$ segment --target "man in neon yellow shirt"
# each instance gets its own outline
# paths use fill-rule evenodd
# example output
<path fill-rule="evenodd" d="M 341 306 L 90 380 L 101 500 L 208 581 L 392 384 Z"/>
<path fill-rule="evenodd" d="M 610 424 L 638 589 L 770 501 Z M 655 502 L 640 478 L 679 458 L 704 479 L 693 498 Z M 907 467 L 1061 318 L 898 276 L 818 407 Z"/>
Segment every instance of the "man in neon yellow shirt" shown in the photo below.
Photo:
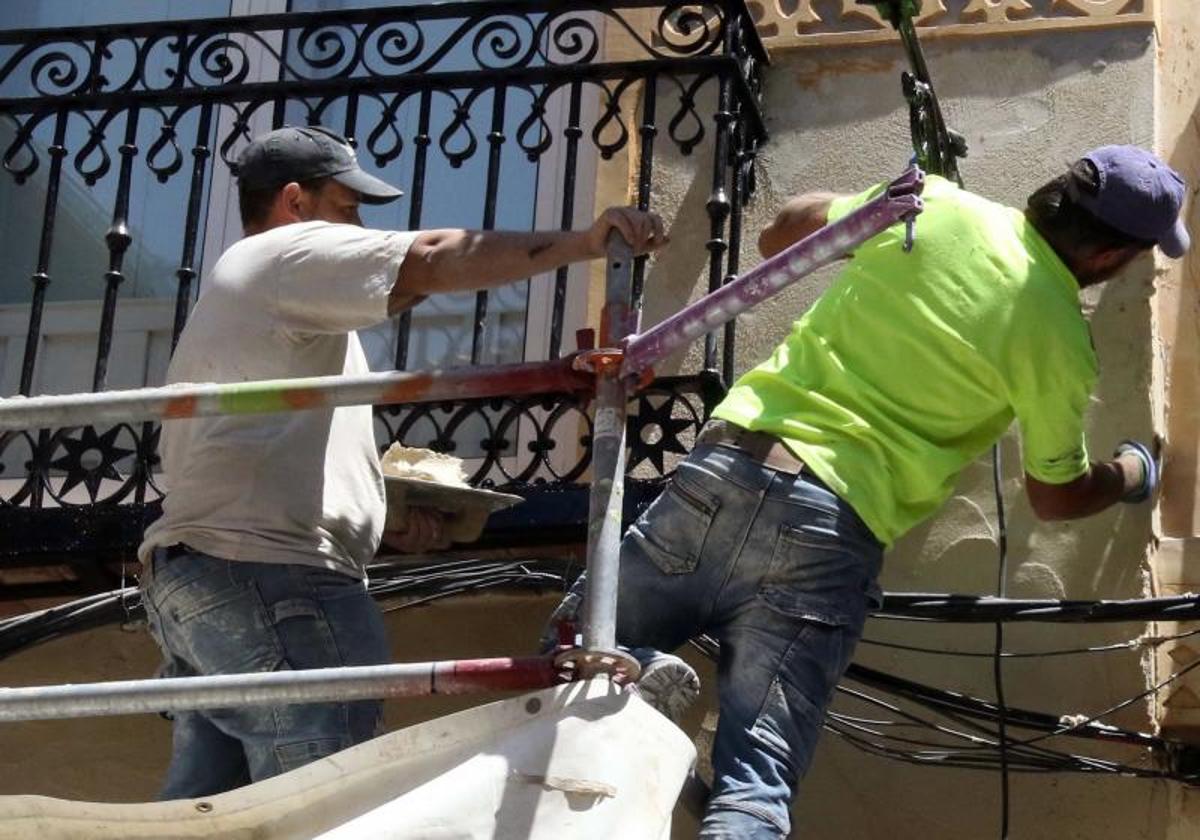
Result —
<path fill-rule="evenodd" d="M 737 381 L 662 494 L 630 529 L 622 546 L 617 639 L 624 645 L 672 650 L 699 633 L 710 633 L 722 644 L 719 677 L 720 718 L 713 753 L 714 787 L 700 836 L 741 839 L 787 835 L 793 790 L 809 766 L 828 701 L 855 648 L 867 613 L 881 604 L 877 577 L 885 548 L 947 500 L 959 473 L 1000 438 L 1015 418 L 1020 425 L 1027 492 L 1036 515 L 1051 520 L 1091 515 L 1119 501 L 1144 502 L 1157 484 L 1157 466 L 1145 446 L 1126 442 L 1110 462 L 1090 462 L 1084 438 L 1084 412 L 1096 379 L 1097 363 L 1078 301 L 1079 288 L 1105 281 L 1155 244 L 1170 257 L 1181 257 L 1190 242 L 1179 217 L 1185 191 L 1182 179 L 1162 161 L 1136 147 L 1110 146 L 1094 150 L 1030 197 L 1024 213 L 992 203 L 939 178 L 929 178 L 913 252 L 903 253 L 904 231 L 899 225 L 866 242 L 770 358 Z M 881 186 L 857 196 L 807 195 L 790 201 L 760 238 L 760 250 L 768 257 L 866 202 Z"/>

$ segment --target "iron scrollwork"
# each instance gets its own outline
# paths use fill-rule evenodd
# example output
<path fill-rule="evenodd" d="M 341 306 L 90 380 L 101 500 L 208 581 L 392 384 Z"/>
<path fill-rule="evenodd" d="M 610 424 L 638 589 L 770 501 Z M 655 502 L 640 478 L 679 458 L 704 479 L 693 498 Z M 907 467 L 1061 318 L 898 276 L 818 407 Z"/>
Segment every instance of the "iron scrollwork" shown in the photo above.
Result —
<path fill-rule="evenodd" d="M 88 188 L 116 178 L 116 200 L 96 222 L 109 230 L 108 279 L 112 304 L 120 311 L 119 289 L 129 268 L 120 258 L 139 235 L 128 222 L 128 169 L 140 167 L 159 183 L 191 178 L 181 242 L 173 340 L 184 325 L 197 278 L 206 174 L 231 162 L 258 126 L 296 119 L 328 124 L 352 138 L 362 156 L 380 167 L 398 162 L 413 168 L 406 190 L 419 199 L 426 159 L 460 167 L 498 151 L 533 163 L 556 160 L 573 192 L 577 157 L 588 146 L 603 159 L 630 151 L 639 176 L 636 201 L 651 205 L 655 135 L 689 155 L 720 131 L 740 139 L 727 151 L 732 161 L 765 137 L 757 103 L 759 66 L 766 60 L 742 0 L 544 3 L 531 0 L 474 1 L 433 5 L 0 33 L 0 115 L 9 136 L 0 158 L 17 187 L 36 176 L 52 184 L 76 177 Z M 375 417 L 380 445 L 394 441 L 455 453 L 471 464 L 473 484 L 511 489 L 530 484 L 568 484 L 587 479 L 592 431 L 586 405 L 571 396 L 549 395 L 535 398 L 377 407 Z M 157 504 L 165 492 L 157 483 L 159 424 L 147 423 L 0 434 L 0 510 L 10 513 L 52 508 L 133 508 Z M 646 391 L 630 406 L 630 473 L 652 478 L 668 474 L 705 418 L 710 398 L 687 377 Z M 53 281 L 54 207 L 46 205 L 41 256 L 32 271 L 36 309 Z M 706 112 L 710 89 L 732 90 L 737 108 L 717 115 Z M 21 390 L 33 383 L 39 328 L 32 320 Z M 561 351 L 563 295 L 556 293 L 551 356 Z M 103 356 L 113 340 L 110 317 L 97 343 Z M 501 97 L 509 120 L 497 132 L 496 97 Z M 419 203 L 413 200 L 409 223 L 420 225 Z M 619 60 L 605 49 L 619 41 Z M 741 128 L 729 134 L 730 113 Z"/>

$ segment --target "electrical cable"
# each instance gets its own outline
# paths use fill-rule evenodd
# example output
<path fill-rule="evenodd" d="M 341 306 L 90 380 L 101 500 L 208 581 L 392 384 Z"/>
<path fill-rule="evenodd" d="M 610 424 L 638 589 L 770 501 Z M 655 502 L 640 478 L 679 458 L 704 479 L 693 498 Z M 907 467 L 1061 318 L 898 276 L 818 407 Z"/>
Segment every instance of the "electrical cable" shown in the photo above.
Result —
<path fill-rule="evenodd" d="M 851 681 L 903 698 L 940 711 L 948 710 L 979 720 L 996 722 L 997 710 L 995 704 L 969 695 L 932 687 L 854 663 L 847 670 L 845 677 Z M 1026 710 L 1010 706 L 1005 710 L 1008 724 L 1045 733 L 1068 734 L 1074 737 L 1124 743 L 1151 748 L 1164 748 L 1166 739 L 1098 722 L 1099 715 L 1064 730 L 1061 721 L 1071 716 Z"/>
<path fill-rule="evenodd" d="M 853 746 L 873 754 L 920 765 L 998 771 L 1000 736 L 985 724 L 997 722 L 998 709 L 995 703 L 923 685 L 853 664 L 846 677 L 934 710 L 940 716 L 959 723 L 963 728 L 955 729 L 843 684 L 837 687 L 840 694 L 885 710 L 899 719 L 887 721 L 862 718 L 831 710 L 826 727 Z M 1068 772 L 1101 773 L 1140 778 L 1167 779 L 1195 785 L 1200 779 L 1193 773 L 1148 768 L 1100 757 L 1065 752 L 1010 739 L 1007 746 L 1009 772 Z M 1062 722 L 1068 717 L 1005 707 L 1006 723 L 1052 735 L 1056 733 L 1139 748 L 1143 762 L 1150 756 L 1168 751 L 1173 742 L 1151 735 L 1091 721 L 1065 731 Z M 926 728 L 935 736 L 965 741 L 966 746 L 874 732 L 875 741 L 862 736 L 863 727 Z M 714 660 L 719 654 L 719 646 L 708 636 L 692 640 L 692 646 Z"/>
<path fill-rule="evenodd" d="M 1001 840 L 1007 840 L 1009 834 L 1010 812 L 1010 786 L 1008 757 L 1007 715 L 1003 681 L 1003 655 L 1004 623 L 998 620 L 994 624 L 993 679 L 996 697 L 999 751 L 1000 761 L 1000 780 Z M 1006 598 L 1007 558 L 1007 528 L 1002 487 L 1001 452 L 999 442 L 992 445 L 993 484 L 996 508 L 998 564 L 996 598 Z"/>
<path fill-rule="evenodd" d="M 888 619 L 949 621 L 973 623 L 992 623 L 996 621 L 1079 622 L 1117 622 L 1180 621 L 1200 620 L 1200 595 L 1190 594 L 1179 596 L 1117 600 L 1013 599 L 974 595 L 935 593 L 886 593 L 882 608 L 874 613 L 874 617 Z"/>
<path fill-rule="evenodd" d="M 1080 719 L 1071 718 L 1071 723 L 1065 727 L 1019 742 L 1023 744 L 1031 744 L 1049 738 L 1072 733 L 1078 728 L 1097 723 L 1102 719 L 1135 703 L 1151 696 L 1200 666 L 1200 659 L 1197 659 L 1167 677 L 1145 691 L 1118 703 L 1098 713 L 1087 716 L 1076 716 Z"/>
<path fill-rule="evenodd" d="M 901 723 L 897 721 L 868 721 L 839 713 L 831 713 L 830 720 L 834 721 L 834 727 L 850 725 L 854 728 L 862 730 L 868 725 L 925 726 L 940 734 L 968 741 L 971 746 L 951 749 L 944 743 L 888 735 L 878 732 L 871 733 L 879 737 L 889 738 L 896 741 L 934 748 L 932 752 L 913 753 L 924 759 L 933 758 L 949 758 L 998 747 L 999 741 L 996 733 L 969 721 L 965 722 L 968 727 L 980 729 L 988 738 L 954 730 L 937 723 L 903 711 L 899 707 L 862 692 L 844 688 L 845 693 L 857 699 L 886 709 L 907 719 L 910 723 Z M 1108 760 L 1063 753 L 1059 751 L 1037 747 L 1031 750 L 1027 747 L 1014 747 L 1010 745 L 1011 751 L 1026 760 L 1037 762 L 1042 766 L 1061 765 L 1107 769 L 1116 765 Z"/>
<path fill-rule="evenodd" d="M 1200 628 L 1164 636 L 1143 636 L 1122 642 L 1103 645 L 1074 648 L 1054 649 L 1042 651 L 1015 651 L 1007 650 L 1002 653 L 1002 658 L 1047 658 L 1072 655 L 1115 652 L 1136 649 L 1140 647 L 1155 647 L 1162 644 L 1187 638 L 1200 634 Z M 860 644 L 898 650 L 942 656 L 981 658 L 993 658 L 994 651 L 972 651 L 950 650 L 891 642 L 868 638 L 862 638 Z"/>
<path fill-rule="evenodd" d="M 867 718 L 832 710 L 826 725 L 843 741 L 868 753 L 919 765 L 998 771 L 1002 744 L 1012 772 L 1072 772 L 1105 773 L 1142 778 L 1172 779 L 1193 784 L 1200 780 L 1195 773 L 1134 766 L 1129 763 L 1052 749 L 1045 742 L 1058 736 L 1102 742 L 1116 748 L 1138 748 L 1146 758 L 1186 750 L 1186 744 L 1102 723 L 1101 719 L 1159 691 L 1196 667 L 1199 661 L 1135 696 L 1090 716 L 1053 714 L 1010 707 L 912 681 L 853 663 L 837 691 L 850 702 L 865 703 L 885 713 Z M 560 591 L 567 583 L 559 560 L 494 561 L 466 559 L 416 565 L 398 564 L 372 566 L 370 591 L 389 612 L 466 594 L 498 590 L 538 592 Z M 126 588 L 90 596 L 62 605 L 0 620 L 0 657 L 48 639 L 107 624 L 123 624 L 142 615 L 137 587 Z M 1113 645 L 1057 651 L 1012 653 L 1016 656 L 1042 656 L 1132 648 L 1141 645 L 1156 645 L 1200 631 L 1169 636 L 1145 637 Z M 1032 731 L 1026 739 L 1000 738 L 996 728 L 1002 714 L 1006 725 Z M 714 640 L 701 636 L 692 644 L 710 657 L 716 658 L 719 650 Z M 943 651 L 879 642 L 884 646 L 948 655 L 981 655 L 973 651 Z M 927 607 L 930 597 L 948 605 L 964 596 L 917 596 Z M 963 620 L 956 606 L 947 606 L 953 621 Z M 926 713 L 904 709 L 900 703 L 926 709 Z M 896 702 L 884 701 L 878 694 L 894 697 Z"/>
<path fill-rule="evenodd" d="M 1105 600 L 1026 600 L 943 593 L 885 593 L 883 608 L 872 615 L 878 620 L 895 620 L 925 623 L 993 623 L 999 620 L 1073 623 L 1183 621 L 1200 619 L 1200 595 L 1115 601 Z M 59 634 L 120 621 L 120 615 L 133 622 L 141 617 L 140 594 L 134 586 L 92 595 L 61 605 L 0 620 L 0 658 Z M 443 563 L 417 568 L 389 564 L 371 568 L 371 592 L 380 595 L 426 587 L 449 574 L 466 581 L 475 579 L 467 570 L 497 569 L 496 561 L 463 560 L 447 562 L 450 571 L 439 571 Z M 506 562 L 513 585 L 537 589 L 544 586 L 559 590 L 570 582 L 563 574 L 561 560 L 522 560 L 528 567 L 517 573 L 521 563 Z M 979 655 L 965 652 L 943 651 L 865 639 L 867 644 L 948 655 Z M 1193 631 L 1160 638 L 1145 638 L 1146 645 L 1187 637 L 1200 631 Z M 1109 648 L 1081 648 L 1060 652 L 1065 653 L 1121 648 L 1113 645 Z M 1004 656 L 1060 655 L 1054 651 L 1041 654 L 1030 652 Z M 114 615 L 113 606 L 121 607 Z"/>

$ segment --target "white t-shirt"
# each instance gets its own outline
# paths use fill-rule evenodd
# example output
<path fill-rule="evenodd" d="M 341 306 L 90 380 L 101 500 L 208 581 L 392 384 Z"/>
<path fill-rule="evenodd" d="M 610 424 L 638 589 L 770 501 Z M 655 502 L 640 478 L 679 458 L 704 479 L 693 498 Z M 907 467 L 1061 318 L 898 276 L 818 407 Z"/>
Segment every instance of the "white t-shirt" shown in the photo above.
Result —
<path fill-rule="evenodd" d="M 379 545 L 385 517 L 385 501 L 370 405 L 276 413 L 205 417 L 163 422 L 161 449 L 167 484 L 162 517 L 150 526 L 138 554 L 144 564 L 155 547 L 180 543 L 227 560 L 314 565 L 362 578 Z M 369 372 L 356 330 L 387 319 L 389 294 L 415 233 L 380 231 L 322 221 L 285 225 L 244 239 L 226 250 L 211 271 L 169 366 L 168 383 L 223 383 Z"/>

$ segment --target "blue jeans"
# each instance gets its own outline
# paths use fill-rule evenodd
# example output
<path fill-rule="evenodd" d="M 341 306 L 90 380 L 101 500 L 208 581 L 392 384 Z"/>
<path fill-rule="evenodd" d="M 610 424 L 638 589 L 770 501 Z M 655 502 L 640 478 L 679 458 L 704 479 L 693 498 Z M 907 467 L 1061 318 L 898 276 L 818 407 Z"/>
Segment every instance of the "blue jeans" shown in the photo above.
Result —
<path fill-rule="evenodd" d="M 143 593 L 151 632 L 165 656 L 164 676 L 186 676 L 380 664 L 391 661 L 380 609 L 367 594 L 364 581 L 310 566 L 228 561 L 194 551 L 169 558 L 158 549 Z M 375 736 L 381 716 L 380 701 L 358 701 L 347 703 L 317 703 L 183 711 L 174 716 L 172 758 L 160 799 L 168 800 L 212 795 L 285 772 Z"/>
<path fill-rule="evenodd" d="M 678 468 L 668 486 L 628 531 L 622 544 L 617 634 L 620 644 L 671 651 L 702 632 L 713 635 L 721 645 L 718 679 L 720 713 L 713 754 L 714 786 L 700 834 L 704 838 L 753 838 L 786 836 L 790 829 L 790 805 L 796 786 L 809 767 L 832 692 L 851 659 L 868 611 L 882 603 L 877 580 L 883 548 L 855 512 L 811 474 L 789 475 L 765 466 L 735 449 L 701 443 Z"/>

